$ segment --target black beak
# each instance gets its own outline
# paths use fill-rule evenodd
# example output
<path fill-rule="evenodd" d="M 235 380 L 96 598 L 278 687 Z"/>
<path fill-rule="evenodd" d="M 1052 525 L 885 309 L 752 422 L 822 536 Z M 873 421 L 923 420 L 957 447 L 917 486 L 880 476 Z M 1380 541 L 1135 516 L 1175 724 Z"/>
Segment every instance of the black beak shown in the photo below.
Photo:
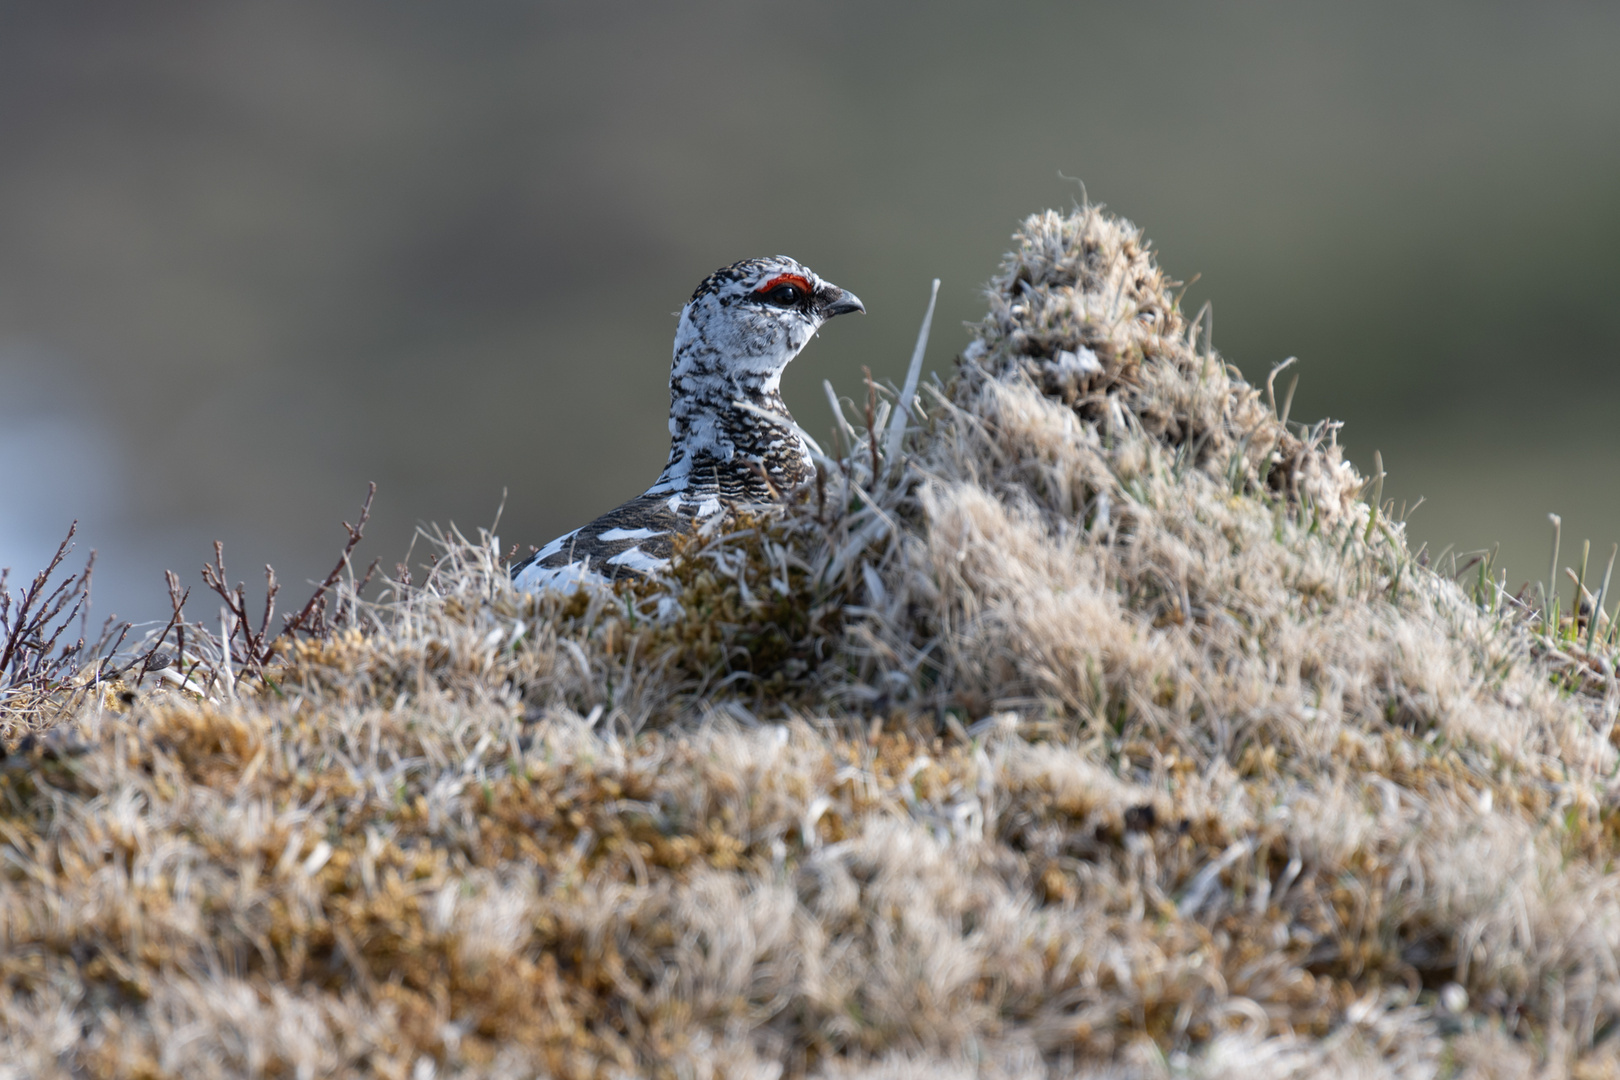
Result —
<path fill-rule="evenodd" d="M 829 286 L 818 297 L 818 311 L 823 319 L 829 319 L 835 316 L 853 312 L 865 313 L 864 306 L 858 297 L 851 293 L 835 286 Z"/>

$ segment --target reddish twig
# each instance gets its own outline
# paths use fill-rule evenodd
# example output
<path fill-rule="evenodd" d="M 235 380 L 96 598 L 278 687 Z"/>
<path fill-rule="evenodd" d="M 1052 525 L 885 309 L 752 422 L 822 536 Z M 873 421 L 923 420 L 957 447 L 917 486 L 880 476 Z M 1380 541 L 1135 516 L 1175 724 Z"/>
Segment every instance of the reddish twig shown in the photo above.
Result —
<path fill-rule="evenodd" d="M 163 631 L 139 660 L 141 669 L 136 679 L 138 685 L 157 663 L 161 653 L 161 647 L 171 630 L 176 630 L 177 643 L 176 647 L 177 657 L 183 657 L 185 625 L 183 614 L 183 605 L 189 597 L 189 589 L 182 591 L 178 577 L 171 571 L 165 570 L 165 577 L 167 588 L 171 602 L 172 614 Z"/>
<path fill-rule="evenodd" d="M 239 633 L 242 640 L 242 663 L 257 673 L 261 672 L 272 651 L 267 640 L 269 626 L 273 614 L 275 597 L 279 589 L 273 568 L 267 563 L 265 567 L 267 583 L 264 613 L 256 631 L 246 611 L 245 583 L 239 583 L 234 589 L 228 588 L 222 543 L 216 540 L 214 544 L 215 556 L 213 565 L 204 564 L 201 571 L 204 582 L 224 601 L 236 627 L 232 639 Z M 222 644 L 233 656 L 235 651 L 230 640 Z"/>
<path fill-rule="evenodd" d="M 41 693 L 50 693 L 79 672 L 88 657 L 97 658 L 96 679 L 101 677 L 100 667 L 110 641 L 115 651 L 130 627 L 126 622 L 119 633 L 115 620 L 109 619 L 93 645 L 87 642 L 95 552 L 91 552 L 82 571 L 57 582 L 52 581 L 72 547 L 78 524 L 74 521 L 45 568 L 15 597 L 8 588 L 9 570 L 0 569 L 0 689 L 10 690 L 28 686 Z M 77 619 L 80 631 L 73 643 L 59 646 Z"/>
<path fill-rule="evenodd" d="M 3 653 L 0 653 L 0 675 L 9 670 L 17 671 L 13 661 L 21 662 L 25 651 L 31 653 L 35 651 L 30 639 L 37 640 L 49 617 L 46 613 L 51 603 L 73 581 L 71 577 L 60 585 L 42 605 L 35 607 L 42 590 L 71 547 L 71 542 L 76 533 L 77 523 L 75 519 L 45 570 L 36 575 L 32 582 L 18 598 L 14 624 L 10 625 Z M 5 587 L 6 572 L 0 574 L 0 627 L 10 622 L 12 599 Z"/>
<path fill-rule="evenodd" d="M 352 593 L 356 597 L 360 595 L 368 585 L 380 565 L 381 557 L 379 556 L 374 558 L 359 582 L 354 585 Z M 347 624 L 350 608 L 340 608 L 333 620 L 332 625 L 334 629 Z"/>
<path fill-rule="evenodd" d="M 376 482 L 370 482 L 357 524 L 351 526 L 348 522 L 342 522 L 349 535 L 340 559 L 303 608 L 296 615 L 286 619 L 278 637 L 291 635 L 307 625 L 319 605 L 324 616 L 324 598 L 329 589 L 337 583 L 345 567 L 350 566 L 350 555 L 362 538 L 364 528 L 369 518 L 372 503 L 376 490 Z M 320 618 L 317 625 L 324 624 L 324 618 Z M 371 577 L 368 570 L 367 581 Z"/>
<path fill-rule="evenodd" d="M 868 427 L 868 438 L 872 460 L 872 478 L 875 485 L 879 474 L 879 457 L 878 442 L 875 428 L 876 422 L 875 416 L 876 410 L 877 388 L 869 367 L 863 365 L 863 373 L 868 392 L 865 408 L 865 416 Z"/>

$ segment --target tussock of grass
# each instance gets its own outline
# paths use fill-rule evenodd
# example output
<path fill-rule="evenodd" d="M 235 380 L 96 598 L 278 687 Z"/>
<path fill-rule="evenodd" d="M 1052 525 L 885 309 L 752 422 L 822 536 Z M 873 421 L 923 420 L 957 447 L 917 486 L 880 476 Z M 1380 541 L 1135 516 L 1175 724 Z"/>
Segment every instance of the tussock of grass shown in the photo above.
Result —
<path fill-rule="evenodd" d="M 1544 625 L 1485 580 L 1468 591 L 1420 564 L 1337 449 L 1333 426 L 1287 424 L 1185 321 L 1135 227 L 1088 207 L 1026 221 L 950 384 L 926 389 L 896 467 L 875 451 L 895 402 L 873 398 L 864 425 L 845 424 L 821 484 L 776 517 L 739 520 L 684 547 L 668 580 L 567 597 L 514 594 L 491 539 L 440 535 L 434 572 L 366 604 L 348 594 L 349 630 L 281 645 L 262 678 L 192 680 L 210 694 L 118 687 L 5 723 L 50 729 L 0 770 L 0 1076 L 115 1075 L 1245 1076 L 1614 1075 L 1620 995 L 1613 670 L 1602 612 Z"/>

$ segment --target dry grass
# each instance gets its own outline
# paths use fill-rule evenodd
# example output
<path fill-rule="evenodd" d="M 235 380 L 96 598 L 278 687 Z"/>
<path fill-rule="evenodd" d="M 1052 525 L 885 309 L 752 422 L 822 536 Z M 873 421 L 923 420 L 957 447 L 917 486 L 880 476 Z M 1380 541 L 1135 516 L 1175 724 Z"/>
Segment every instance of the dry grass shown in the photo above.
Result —
<path fill-rule="evenodd" d="M 1572 620 L 1512 603 L 1482 573 L 1470 591 L 1425 567 L 1337 450 L 1331 425 L 1290 425 L 1186 324 L 1135 228 L 1089 207 L 1030 218 L 989 294 L 990 310 L 950 385 L 930 388 L 895 469 L 877 451 L 893 401 L 873 399 L 863 429 L 846 424 L 821 486 L 779 518 L 748 520 L 687 546 L 669 580 L 565 598 L 514 594 L 491 539 L 440 535 L 433 573 L 367 604 L 345 594 L 350 629 L 280 645 L 260 680 L 217 660 L 200 693 L 115 686 L 0 722 L 58 732 L 6 760 L 0 776 L 0 1076 L 832 1076 L 842 1077 L 1615 1075 L 1620 1069 L 1620 922 L 1611 629 L 1596 603 Z"/>

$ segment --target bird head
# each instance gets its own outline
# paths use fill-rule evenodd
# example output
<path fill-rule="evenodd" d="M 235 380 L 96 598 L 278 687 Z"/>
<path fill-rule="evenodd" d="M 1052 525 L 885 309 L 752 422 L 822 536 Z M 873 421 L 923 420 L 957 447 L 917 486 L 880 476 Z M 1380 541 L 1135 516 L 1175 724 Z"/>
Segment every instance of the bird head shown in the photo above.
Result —
<path fill-rule="evenodd" d="M 782 371 L 827 320 L 841 314 L 865 311 L 861 301 L 851 293 L 826 281 L 792 258 L 780 256 L 742 260 L 706 277 L 681 312 L 675 340 L 675 361 L 672 382 L 686 375 L 722 375 L 738 381 L 763 381 L 762 390 L 774 392 Z"/>

